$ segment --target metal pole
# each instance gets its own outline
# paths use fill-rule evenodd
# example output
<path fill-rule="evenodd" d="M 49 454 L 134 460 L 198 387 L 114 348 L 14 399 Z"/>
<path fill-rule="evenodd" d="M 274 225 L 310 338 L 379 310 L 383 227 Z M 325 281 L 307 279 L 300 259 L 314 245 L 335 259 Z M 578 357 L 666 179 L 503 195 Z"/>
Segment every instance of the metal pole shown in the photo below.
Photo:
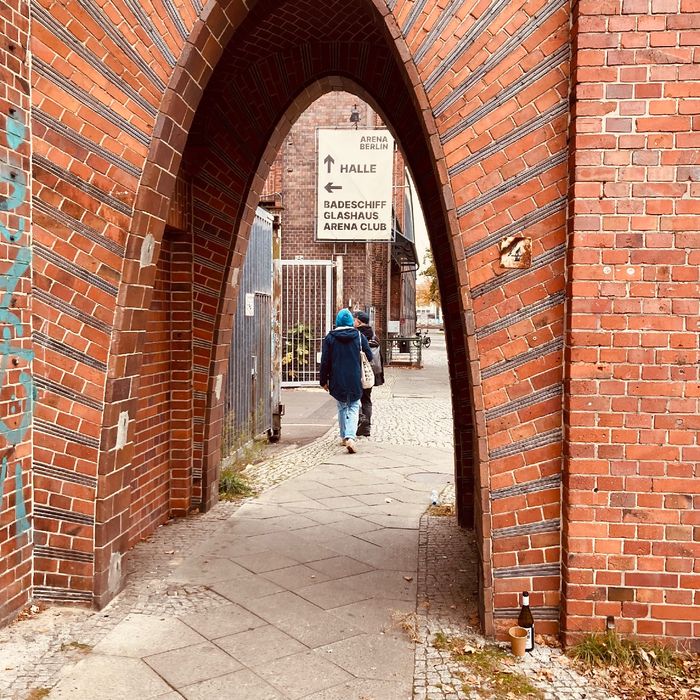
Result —
<path fill-rule="evenodd" d="M 344 307 L 343 280 L 343 256 L 339 255 L 335 259 L 336 281 L 335 310 L 338 310 Z"/>
<path fill-rule="evenodd" d="M 271 389 L 272 421 L 270 441 L 274 442 L 278 441 L 281 433 L 281 417 L 285 411 L 281 402 L 282 360 L 282 300 L 281 221 L 279 215 L 275 215 L 273 220 L 272 255 L 272 329 L 271 350 L 272 378 Z"/>

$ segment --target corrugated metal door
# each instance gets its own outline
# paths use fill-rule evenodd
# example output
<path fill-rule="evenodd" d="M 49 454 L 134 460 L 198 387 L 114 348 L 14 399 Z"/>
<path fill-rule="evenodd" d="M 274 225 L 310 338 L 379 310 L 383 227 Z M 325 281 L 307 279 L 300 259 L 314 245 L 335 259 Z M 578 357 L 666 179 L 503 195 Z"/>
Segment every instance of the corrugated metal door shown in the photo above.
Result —
<path fill-rule="evenodd" d="M 324 337 L 332 328 L 333 313 L 332 304 L 333 268 L 335 264 L 331 261 L 305 260 L 282 260 L 282 386 L 297 386 L 318 384 L 322 343 Z"/>
<path fill-rule="evenodd" d="M 248 250 L 239 280 L 238 304 L 234 319 L 232 345 L 229 357 L 228 375 L 225 391 L 225 411 L 223 432 L 222 457 L 226 458 L 251 439 L 264 434 L 272 429 L 273 372 L 272 361 L 272 289 L 273 267 L 272 256 L 273 216 L 258 208 L 251 232 Z"/>

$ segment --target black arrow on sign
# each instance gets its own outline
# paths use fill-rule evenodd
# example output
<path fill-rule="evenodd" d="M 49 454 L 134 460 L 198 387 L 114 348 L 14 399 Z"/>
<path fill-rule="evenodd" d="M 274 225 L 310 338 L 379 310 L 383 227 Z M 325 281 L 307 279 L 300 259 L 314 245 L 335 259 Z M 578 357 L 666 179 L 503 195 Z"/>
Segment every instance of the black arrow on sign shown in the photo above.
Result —
<path fill-rule="evenodd" d="M 330 182 L 325 186 L 325 190 L 330 193 L 334 192 L 332 191 L 342 189 L 342 186 L 334 185 Z"/>
<path fill-rule="evenodd" d="M 329 174 L 331 171 L 331 166 L 335 161 L 331 155 L 327 155 L 323 162 L 327 165 L 328 170 L 327 171 Z"/>

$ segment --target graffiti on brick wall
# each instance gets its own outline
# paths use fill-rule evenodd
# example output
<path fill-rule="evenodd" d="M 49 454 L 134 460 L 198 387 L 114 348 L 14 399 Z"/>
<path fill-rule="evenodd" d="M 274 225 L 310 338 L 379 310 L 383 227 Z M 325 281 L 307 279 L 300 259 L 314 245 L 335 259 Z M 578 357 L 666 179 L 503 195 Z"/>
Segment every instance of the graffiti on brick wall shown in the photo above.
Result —
<path fill-rule="evenodd" d="M 0 505 L 4 495 L 5 481 L 14 468 L 15 513 L 17 525 L 17 537 L 30 529 L 23 492 L 22 466 L 19 460 L 13 463 L 14 448 L 23 441 L 31 425 L 34 395 L 34 387 L 30 371 L 21 367 L 28 367 L 33 358 L 33 351 L 19 344 L 27 331 L 15 309 L 17 302 L 15 293 L 20 280 L 28 273 L 31 263 L 31 250 L 25 237 L 28 233 L 26 218 L 17 215 L 16 210 L 25 202 L 27 194 L 27 184 L 25 171 L 13 164 L 21 162 L 18 151 L 25 141 L 26 125 L 22 115 L 15 109 L 10 109 L 6 120 L 4 133 L 8 151 L 7 162 L 0 161 L 0 212 L 5 220 L 0 222 L 0 237 L 7 246 L 10 267 L 0 273 L 0 326 L 2 333 L 0 340 L 0 394 L 3 398 L 3 405 L 9 397 L 9 408 L 0 419 L 0 449 L 4 448 L 4 455 L 0 463 Z"/>

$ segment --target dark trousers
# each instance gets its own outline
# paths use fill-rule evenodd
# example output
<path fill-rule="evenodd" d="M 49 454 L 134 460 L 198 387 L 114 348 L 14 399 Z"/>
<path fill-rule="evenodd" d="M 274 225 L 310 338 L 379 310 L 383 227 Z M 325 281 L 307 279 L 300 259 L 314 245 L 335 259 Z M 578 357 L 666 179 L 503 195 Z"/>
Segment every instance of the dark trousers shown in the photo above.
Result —
<path fill-rule="evenodd" d="M 361 411 L 358 430 L 358 434 L 364 433 L 369 434 L 371 425 L 372 411 L 371 388 L 367 389 L 363 389 L 360 401 L 361 403 Z"/>

